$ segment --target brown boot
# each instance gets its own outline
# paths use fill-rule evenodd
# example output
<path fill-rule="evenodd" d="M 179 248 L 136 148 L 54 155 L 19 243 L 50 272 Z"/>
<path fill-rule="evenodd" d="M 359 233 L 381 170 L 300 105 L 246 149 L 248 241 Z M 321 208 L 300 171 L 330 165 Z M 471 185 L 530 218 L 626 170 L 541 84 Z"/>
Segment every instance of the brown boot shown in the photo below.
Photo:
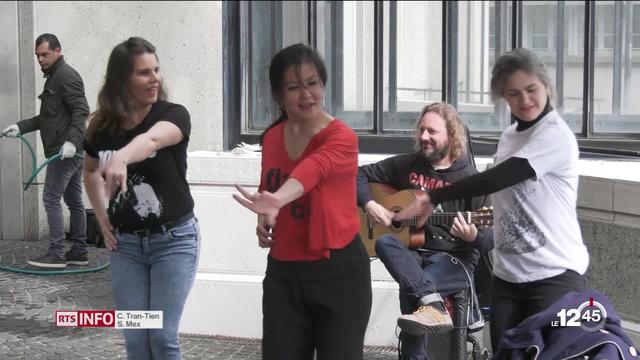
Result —
<path fill-rule="evenodd" d="M 404 331 L 410 334 L 418 336 L 426 334 L 436 334 L 450 332 L 453 328 L 452 319 L 446 310 L 444 312 L 431 305 L 425 305 L 420 307 L 412 314 L 406 314 L 399 317 L 397 321 L 398 326 Z"/>

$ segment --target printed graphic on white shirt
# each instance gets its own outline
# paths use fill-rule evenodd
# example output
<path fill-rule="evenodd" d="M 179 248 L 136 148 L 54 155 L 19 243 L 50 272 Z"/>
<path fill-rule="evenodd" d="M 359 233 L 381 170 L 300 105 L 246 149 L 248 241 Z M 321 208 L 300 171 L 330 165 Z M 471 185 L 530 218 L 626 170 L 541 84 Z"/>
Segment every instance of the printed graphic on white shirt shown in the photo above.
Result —
<path fill-rule="evenodd" d="M 499 220 L 500 225 L 498 228 L 502 233 L 502 237 L 503 241 L 497 247 L 498 250 L 510 254 L 521 254 L 535 251 L 537 249 L 544 246 L 546 241 L 545 236 L 532 217 L 529 212 L 524 209 L 523 205 L 530 200 L 529 196 L 535 192 L 535 188 L 532 187 L 527 189 L 526 183 L 520 183 L 513 187 L 513 204 Z"/>
<path fill-rule="evenodd" d="M 503 131 L 496 151 L 495 160 L 499 164 L 513 157 L 527 159 L 535 173 L 534 177 L 495 193 L 491 195 L 495 219 L 494 234 L 495 250 L 492 254 L 494 262 L 493 271 L 495 276 L 508 282 L 519 283 L 535 281 L 558 275 L 569 269 L 581 274 L 585 273 L 589 260 L 588 252 L 582 240 L 581 231 L 577 218 L 576 205 L 578 182 L 577 168 L 579 153 L 577 141 L 572 131 L 556 111 L 552 111 L 531 128 L 520 132 L 516 130 L 517 125 L 513 124 Z"/>

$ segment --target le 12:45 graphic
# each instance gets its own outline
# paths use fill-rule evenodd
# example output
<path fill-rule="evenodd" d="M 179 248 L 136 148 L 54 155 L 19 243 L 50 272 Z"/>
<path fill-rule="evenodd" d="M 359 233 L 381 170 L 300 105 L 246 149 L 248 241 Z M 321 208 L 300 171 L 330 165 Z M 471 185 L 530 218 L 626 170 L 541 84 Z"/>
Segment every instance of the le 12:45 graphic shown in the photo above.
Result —
<path fill-rule="evenodd" d="M 598 302 L 591 298 L 589 300 L 582 303 L 578 308 L 562 309 L 557 313 L 558 319 L 551 322 L 551 327 L 580 327 L 585 330 L 592 332 L 602 329 L 605 325 L 607 317 L 606 309 Z"/>

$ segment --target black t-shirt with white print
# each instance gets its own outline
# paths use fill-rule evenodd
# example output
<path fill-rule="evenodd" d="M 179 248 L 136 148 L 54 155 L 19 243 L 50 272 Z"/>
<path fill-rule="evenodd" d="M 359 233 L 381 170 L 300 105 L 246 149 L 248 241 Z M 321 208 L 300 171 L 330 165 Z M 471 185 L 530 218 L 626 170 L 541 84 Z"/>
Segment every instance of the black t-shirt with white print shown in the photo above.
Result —
<path fill-rule="evenodd" d="M 128 231 L 157 226 L 179 218 L 193 210 L 194 204 L 186 178 L 187 162 L 187 149 L 191 127 L 189 113 L 185 107 L 165 101 L 157 101 L 143 121 L 134 128 L 116 136 L 105 134 L 99 134 L 92 143 L 85 139 L 84 145 L 87 155 L 100 160 L 101 167 L 109 157 L 112 151 L 121 149 L 129 143 L 137 136 L 146 132 L 159 121 L 169 121 L 180 129 L 183 135 L 182 141 L 172 146 L 161 149 L 144 160 L 127 166 L 127 192 L 116 195 L 109 202 L 108 215 L 113 226 L 122 231 Z"/>

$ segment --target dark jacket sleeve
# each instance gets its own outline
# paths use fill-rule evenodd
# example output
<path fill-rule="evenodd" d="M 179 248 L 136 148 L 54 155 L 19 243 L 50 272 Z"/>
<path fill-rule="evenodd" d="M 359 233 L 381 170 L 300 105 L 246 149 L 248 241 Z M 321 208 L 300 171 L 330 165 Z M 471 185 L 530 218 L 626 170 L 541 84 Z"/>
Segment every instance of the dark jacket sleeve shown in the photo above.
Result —
<path fill-rule="evenodd" d="M 444 201 L 470 197 L 488 195 L 514 185 L 535 176 L 535 172 L 529 163 L 527 159 L 522 158 L 512 157 L 492 168 L 483 172 L 470 176 L 447 187 L 433 190 L 429 192 L 432 203 L 438 204 Z"/>
<path fill-rule="evenodd" d="M 25 119 L 17 122 L 16 124 L 19 128 L 20 132 L 20 134 L 24 134 L 38 130 L 39 130 L 40 126 L 40 117 L 41 116 L 37 115 L 34 117 L 29 119 Z"/>
<path fill-rule="evenodd" d="M 493 228 L 480 228 L 477 233 L 476 240 L 472 244 L 480 251 L 484 253 L 488 252 L 494 248 L 494 243 Z"/>
<path fill-rule="evenodd" d="M 82 147 L 86 125 L 86 121 L 89 115 L 89 108 L 84 90 L 83 82 L 80 76 L 75 71 L 70 71 L 68 76 L 63 77 L 61 85 L 62 92 L 61 97 L 71 113 L 71 117 L 67 134 L 65 141 L 69 141 L 75 145 L 77 149 L 82 149 Z"/>
<path fill-rule="evenodd" d="M 372 199 L 368 184 L 371 183 L 381 183 L 388 184 L 393 186 L 395 183 L 397 166 L 395 165 L 399 156 L 394 156 L 372 164 L 360 166 L 358 171 L 357 180 L 357 202 L 358 206 L 363 207 Z"/>
<path fill-rule="evenodd" d="M 475 240 L 472 244 L 481 252 L 488 252 L 494 248 L 494 234 L 492 226 L 486 227 L 482 227 L 478 226 L 478 233 Z M 483 208 L 489 209 L 491 204 L 490 197 L 487 195 L 481 195 L 473 198 L 471 202 L 473 211 L 477 211 Z M 492 221 L 486 225 L 493 225 L 493 217 L 492 210 L 487 210 L 488 216 Z"/>
<path fill-rule="evenodd" d="M 483 208 L 487 208 L 487 221 L 487 226 L 477 225 L 478 230 L 476 238 L 473 242 L 468 243 L 460 239 L 457 241 L 467 244 L 481 252 L 486 252 L 492 249 L 494 245 L 493 238 L 493 229 L 489 226 L 493 224 L 490 221 L 491 210 L 488 210 L 490 206 L 490 198 L 487 194 L 474 197 L 469 196 L 462 198 L 449 199 L 445 202 L 441 202 L 445 211 L 462 211 L 460 212 L 471 211 L 476 212 Z M 427 232 L 426 236 L 433 235 L 439 236 L 445 239 L 452 238 L 456 238 L 450 234 L 451 229 L 451 225 L 438 225 L 436 226 L 427 226 Z M 466 177 L 444 188 L 433 190 L 429 193 L 442 189 L 446 189 L 453 186 L 467 178 L 474 176 L 478 173 L 476 169 L 470 166 L 463 170 Z"/>

